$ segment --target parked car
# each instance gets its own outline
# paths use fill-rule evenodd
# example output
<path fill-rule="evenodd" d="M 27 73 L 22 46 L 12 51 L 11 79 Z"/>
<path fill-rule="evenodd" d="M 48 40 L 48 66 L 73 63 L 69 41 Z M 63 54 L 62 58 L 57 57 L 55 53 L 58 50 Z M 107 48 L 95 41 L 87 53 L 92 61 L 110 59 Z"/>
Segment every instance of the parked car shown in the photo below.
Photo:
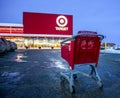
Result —
<path fill-rule="evenodd" d="M 118 47 L 114 50 L 120 50 L 120 47 Z"/>
<path fill-rule="evenodd" d="M 5 47 L 4 43 L 0 37 L 0 53 L 4 53 L 6 49 L 6 45 Z"/>
<path fill-rule="evenodd" d="M 1 39 L 3 42 L 6 48 L 5 52 L 6 51 L 10 51 L 10 47 L 9 43 L 5 38 L 1 38 Z"/>
<path fill-rule="evenodd" d="M 14 44 L 14 48 L 17 49 L 17 44 L 15 42 L 11 42 Z"/>
<path fill-rule="evenodd" d="M 105 47 L 103 46 L 100 47 L 101 50 L 105 50 Z"/>
<path fill-rule="evenodd" d="M 8 41 L 10 48 L 9 52 L 10 51 L 15 51 L 17 48 L 17 44 L 15 42 L 9 41 Z"/>

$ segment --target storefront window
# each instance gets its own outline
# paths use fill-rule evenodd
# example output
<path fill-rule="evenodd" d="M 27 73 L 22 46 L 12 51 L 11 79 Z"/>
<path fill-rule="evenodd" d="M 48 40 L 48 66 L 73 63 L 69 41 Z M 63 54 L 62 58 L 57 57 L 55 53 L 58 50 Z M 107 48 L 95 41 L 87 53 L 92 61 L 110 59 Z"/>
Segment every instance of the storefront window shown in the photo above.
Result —
<path fill-rule="evenodd" d="M 18 49 L 19 49 L 23 48 L 21 49 L 28 47 L 29 49 L 33 49 L 33 48 L 37 49 L 41 48 L 45 49 L 43 48 L 47 48 L 51 49 L 52 47 L 55 48 L 60 48 L 60 42 L 64 40 L 65 39 L 67 38 L 60 38 L 48 37 L 50 38 L 44 37 L 39 38 L 37 37 L 32 38 L 34 37 L 4 37 L 8 40 L 10 40 L 16 43 L 18 47 Z"/>

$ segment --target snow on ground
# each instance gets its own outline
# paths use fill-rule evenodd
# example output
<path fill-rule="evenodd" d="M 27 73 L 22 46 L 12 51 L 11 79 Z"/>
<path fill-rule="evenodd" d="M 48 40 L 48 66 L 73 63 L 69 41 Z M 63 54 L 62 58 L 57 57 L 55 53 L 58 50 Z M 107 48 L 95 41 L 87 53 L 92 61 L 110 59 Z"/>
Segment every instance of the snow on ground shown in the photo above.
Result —
<path fill-rule="evenodd" d="M 100 50 L 101 53 L 111 53 L 120 54 L 120 50 L 111 49 L 107 49 L 105 50 Z"/>

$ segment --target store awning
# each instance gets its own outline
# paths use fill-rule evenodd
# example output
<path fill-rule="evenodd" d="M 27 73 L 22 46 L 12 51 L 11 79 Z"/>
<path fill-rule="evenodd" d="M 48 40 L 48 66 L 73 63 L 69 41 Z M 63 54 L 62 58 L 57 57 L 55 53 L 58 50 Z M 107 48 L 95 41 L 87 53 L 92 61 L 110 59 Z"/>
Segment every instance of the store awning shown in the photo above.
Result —
<path fill-rule="evenodd" d="M 9 36 L 14 37 L 12 36 L 19 37 L 61 37 L 65 38 L 68 37 L 72 37 L 72 35 L 59 35 L 55 34 L 57 35 L 53 34 L 10 34 L 0 33 L 0 36 Z"/>

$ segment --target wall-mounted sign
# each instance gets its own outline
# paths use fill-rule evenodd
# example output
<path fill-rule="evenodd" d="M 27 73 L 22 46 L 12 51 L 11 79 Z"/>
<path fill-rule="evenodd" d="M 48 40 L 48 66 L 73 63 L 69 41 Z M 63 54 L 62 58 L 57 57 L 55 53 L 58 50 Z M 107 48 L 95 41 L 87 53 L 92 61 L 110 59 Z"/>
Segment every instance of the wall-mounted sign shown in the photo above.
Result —
<path fill-rule="evenodd" d="M 23 17 L 24 33 L 27 34 L 51 34 L 66 35 L 72 35 L 73 33 L 73 16 L 71 15 L 55 14 L 39 13 L 25 12 L 23 13 Z"/>

